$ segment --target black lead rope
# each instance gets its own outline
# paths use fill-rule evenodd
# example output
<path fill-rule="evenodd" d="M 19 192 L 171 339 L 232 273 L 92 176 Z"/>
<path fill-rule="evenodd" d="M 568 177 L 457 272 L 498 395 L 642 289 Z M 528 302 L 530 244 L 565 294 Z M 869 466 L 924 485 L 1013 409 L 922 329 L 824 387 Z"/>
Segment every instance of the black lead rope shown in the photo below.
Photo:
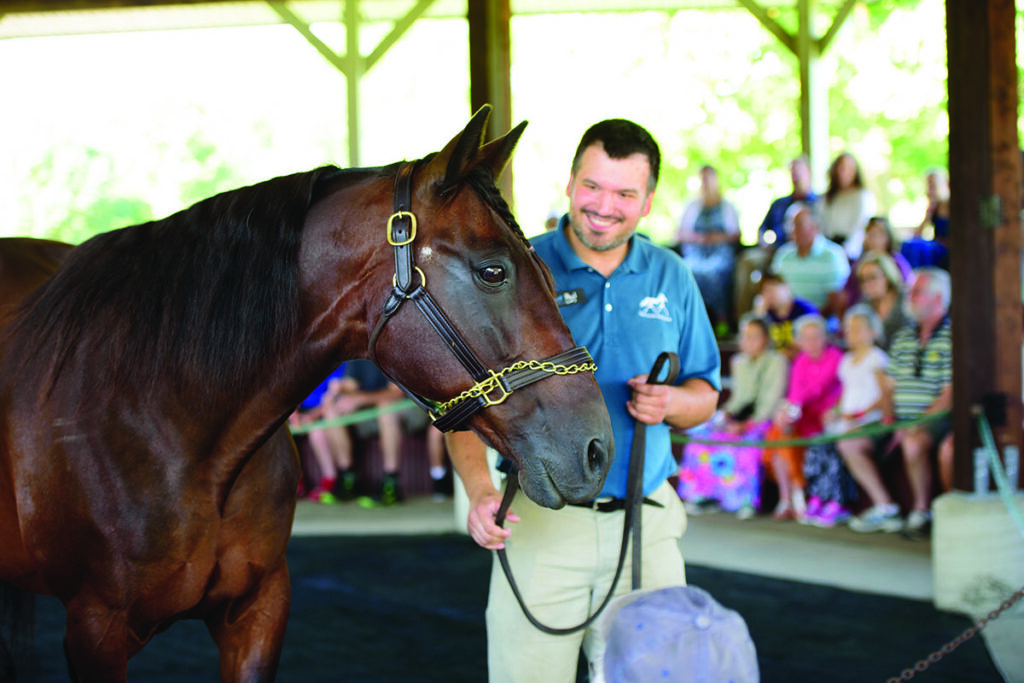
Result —
<path fill-rule="evenodd" d="M 643 476 L 646 442 L 646 423 L 636 422 L 632 441 L 627 479 L 627 493 L 625 502 L 622 539 L 616 572 L 608 592 L 596 611 L 576 626 L 559 628 L 549 626 L 539 621 L 529 610 L 514 578 L 504 548 L 497 550 L 497 556 L 512 592 L 529 622 L 542 632 L 552 635 L 568 635 L 585 629 L 593 623 L 611 600 L 622 572 L 631 534 L 633 538 L 632 565 L 632 590 L 640 589 L 641 565 L 641 507 L 644 501 L 643 492 Z M 679 358 L 674 352 L 663 352 L 658 356 L 647 379 L 647 384 L 675 384 L 679 372 Z M 494 520 L 499 527 L 503 526 L 507 512 L 519 487 L 518 472 L 513 466 L 507 477 L 505 492 Z M 658 379 L 666 362 L 669 368 L 664 379 Z"/>

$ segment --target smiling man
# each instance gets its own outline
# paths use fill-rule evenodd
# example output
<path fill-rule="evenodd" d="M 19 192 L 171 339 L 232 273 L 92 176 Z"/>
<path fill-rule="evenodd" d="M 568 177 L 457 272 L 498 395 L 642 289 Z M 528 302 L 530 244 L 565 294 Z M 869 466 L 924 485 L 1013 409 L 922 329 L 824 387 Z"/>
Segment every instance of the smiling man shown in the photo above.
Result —
<path fill-rule="evenodd" d="M 703 301 L 692 275 L 677 254 L 635 234 L 639 221 L 650 212 L 659 171 L 660 152 L 649 132 L 629 120 L 613 119 L 595 124 L 584 134 L 574 158 L 566 191 L 570 209 L 555 229 L 533 239 L 534 247 L 553 273 L 560 310 L 578 344 L 588 347 L 598 366 L 596 375 L 612 420 L 617 455 L 598 499 L 556 511 L 542 508 L 523 496 L 516 498 L 508 519 L 517 523 L 511 532 L 493 522 L 502 496 L 491 483 L 482 443 L 469 432 L 449 436 L 449 451 L 471 501 L 467 529 L 479 545 L 493 550 L 507 543 L 509 562 L 529 608 L 544 624 L 564 628 L 582 622 L 601 602 L 613 581 L 621 540 L 630 446 L 636 421 L 649 425 L 645 450 L 642 579 L 644 589 L 685 584 L 685 570 L 678 543 L 687 525 L 682 503 L 666 479 L 678 469 L 671 452 L 669 426 L 685 428 L 707 421 L 716 407 L 720 385 L 720 356 Z M 496 561 L 492 570 L 487 616 L 490 682 L 573 683 L 583 633 L 553 637 L 534 628 L 523 615 Z M 662 351 L 674 351 L 680 357 L 680 378 L 676 386 L 646 385 L 646 373 Z M 629 562 L 615 593 L 629 592 Z"/>

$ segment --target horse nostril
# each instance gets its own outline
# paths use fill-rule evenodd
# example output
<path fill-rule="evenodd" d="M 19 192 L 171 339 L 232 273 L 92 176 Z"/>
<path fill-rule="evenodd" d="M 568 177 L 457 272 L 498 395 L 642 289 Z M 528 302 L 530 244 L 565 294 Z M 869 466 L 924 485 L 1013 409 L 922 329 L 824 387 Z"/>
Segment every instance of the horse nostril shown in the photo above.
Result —
<path fill-rule="evenodd" d="M 598 473 L 602 471 L 605 463 L 606 453 L 601 440 L 597 439 L 593 439 L 588 446 L 586 458 L 586 462 L 587 470 L 591 473 Z"/>

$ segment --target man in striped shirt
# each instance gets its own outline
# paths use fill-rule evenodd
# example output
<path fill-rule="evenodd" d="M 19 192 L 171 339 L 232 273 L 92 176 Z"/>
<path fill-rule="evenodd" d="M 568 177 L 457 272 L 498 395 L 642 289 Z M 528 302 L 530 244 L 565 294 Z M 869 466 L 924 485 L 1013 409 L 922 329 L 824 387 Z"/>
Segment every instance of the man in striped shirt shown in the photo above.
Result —
<path fill-rule="evenodd" d="M 892 436 L 880 441 L 864 438 L 839 441 L 838 447 L 852 475 L 865 490 L 873 503 L 872 507 L 850 522 L 853 531 L 899 531 L 921 532 L 930 522 L 932 469 L 931 454 L 937 445 L 947 458 L 942 458 L 942 467 L 948 468 L 951 463 L 947 462 L 951 442 L 950 419 L 946 416 L 899 429 Z M 916 270 L 912 285 L 907 296 L 907 308 L 912 321 L 896 332 L 890 347 L 886 414 L 900 421 L 914 420 L 935 413 L 948 411 L 952 403 L 952 347 L 948 312 L 951 293 L 949 273 L 943 270 L 929 267 Z M 884 485 L 873 455 L 883 455 L 896 445 L 901 448 L 913 499 L 911 510 L 905 522 L 900 516 L 899 509 Z"/>

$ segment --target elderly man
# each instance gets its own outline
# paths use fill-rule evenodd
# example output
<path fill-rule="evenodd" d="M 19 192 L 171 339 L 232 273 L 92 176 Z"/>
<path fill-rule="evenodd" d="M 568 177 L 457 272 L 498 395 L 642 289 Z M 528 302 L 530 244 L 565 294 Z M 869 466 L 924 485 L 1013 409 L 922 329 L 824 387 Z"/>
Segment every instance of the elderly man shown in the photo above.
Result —
<path fill-rule="evenodd" d="M 893 435 L 878 440 L 859 438 L 839 441 L 838 448 L 855 480 L 865 489 L 873 506 L 850 522 L 850 529 L 861 532 L 882 531 L 890 532 L 902 530 L 920 533 L 930 522 L 932 469 L 931 454 L 936 445 L 949 446 L 951 422 L 948 416 L 897 430 Z M 891 344 L 885 407 L 888 416 L 901 421 L 918 419 L 929 414 L 948 411 L 952 402 L 952 347 L 948 311 L 951 292 L 949 273 L 941 269 L 929 267 L 916 270 L 907 300 L 911 321 L 897 331 Z M 913 498 L 911 511 L 904 522 L 898 507 L 883 484 L 875 459 L 897 445 L 901 447 L 908 480 Z"/>
<path fill-rule="evenodd" d="M 771 269 L 782 277 L 790 286 L 795 296 L 809 301 L 817 307 L 825 317 L 842 316 L 845 306 L 843 289 L 850 273 L 850 263 L 843 248 L 822 235 L 816 215 L 811 205 L 796 203 L 787 211 L 787 220 L 792 221 L 792 240 L 779 248 L 772 261 Z"/>

